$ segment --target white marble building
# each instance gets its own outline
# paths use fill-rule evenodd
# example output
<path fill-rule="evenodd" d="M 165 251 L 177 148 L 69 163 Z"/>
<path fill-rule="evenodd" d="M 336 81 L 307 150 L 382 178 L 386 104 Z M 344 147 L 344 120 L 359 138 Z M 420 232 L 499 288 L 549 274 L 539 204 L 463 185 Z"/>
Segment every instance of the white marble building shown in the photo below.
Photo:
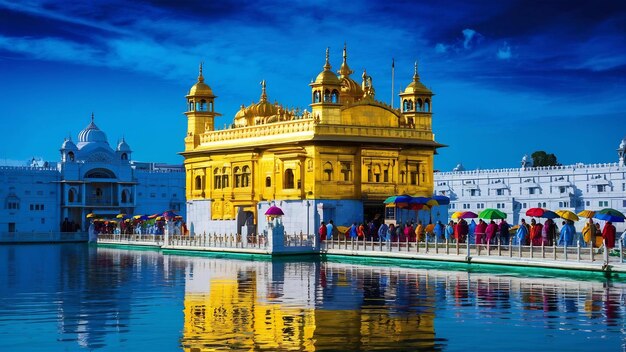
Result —
<path fill-rule="evenodd" d="M 132 150 L 123 137 L 114 150 L 109 144 L 105 133 L 96 126 L 92 118 L 91 123 L 78 134 L 78 143 L 66 138 L 60 149 L 60 162 L 38 162 L 34 159 L 30 166 L 0 166 L 0 199 L 4 200 L 4 214 L 0 219 L 0 233 L 13 232 L 56 232 L 61 230 L 61 223 L 66 219 L 74 224 L 73 229 L 85 231 L 87 226 L 86 214 L 93 213 L 105 218 L 114 218 L 118 213 L 135 214 L 151 214 L 163 212 L 170 209 L 185 215 L 185 174 L 182 165 L 169 165 L 131 161 Z"/>
<path fill-rule="evenodd" d="M 626 213 L 626 138 L 620 142 L 618 150 L 618 163 L 581 164 L 546 167 L 530 167 L 526 157 L 522 158 L 522 167 L 505 169 L 465 170 L 460 164 L 451 172 L 436 172 L 434 176 L 435 184 L 434 193 L 451 197 L 450 213 L 468 210 L 478 212 L 486 208 L 500 209 L 509 215 L 508 221 L 517 224 L 523 218 L 530 218 L 524 214 L 529 208 L 540 207 L 553 210 L 566 209 L 577 213 L 584 209 L 597 210 L 604 208 L 613 208 Z M 624 230 L 624 223 L 616 224 L 617 230 Z M 580 221 L 576 225 L 579 231 L 584 224 Z"/>

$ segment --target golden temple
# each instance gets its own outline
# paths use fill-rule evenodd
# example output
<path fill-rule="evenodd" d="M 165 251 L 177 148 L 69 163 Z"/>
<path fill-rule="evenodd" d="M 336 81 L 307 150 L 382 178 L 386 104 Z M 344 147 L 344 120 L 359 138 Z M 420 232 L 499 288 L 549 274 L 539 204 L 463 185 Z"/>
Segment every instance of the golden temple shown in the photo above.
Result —
<path fill-rule="evenodd" d="M 433 156 L 441 145 L 435 141 L 432 129 L 432 92 L 420 80 L 416 63 L 413 79 L 400 94 L 400 108 L 394 108 L 376 99 L 372 78 L 364 71 L 359 85 L 351 76 L 353 72 L 347 63 L 347 51 L 344 45 L 342 65 L 336 73 L 332 71 L 328 48 L 322 70 L 311 84 L 311 110 L 291 110 L 269 101 L 265 80 L 261 84 L 261 94 L 258 102 L 241 108 L 234 117 L 230 128 L 215 130 L 216 108 L 214 91 L 205 83 L 201 66 L 198 78 L 186 97 L 188 125 L 184 152 L 186 175 L 186 194 L 189 220 L 196 225 L 196 232 L 223 230 L 216 222 L 234 220 L 232 231 L 239 233 L 240 227 L 251 220 L 257 224 L 259 203 L 277 202 L 291 210 L 292 216 L 313 218 L 288 230 L 311 232 L 320 221 L 334 219 L 337 224 L 368 220 L 383 212 L 383 200 L 391 195 L 404 194 L 430 196 L 433 192 Z"/>

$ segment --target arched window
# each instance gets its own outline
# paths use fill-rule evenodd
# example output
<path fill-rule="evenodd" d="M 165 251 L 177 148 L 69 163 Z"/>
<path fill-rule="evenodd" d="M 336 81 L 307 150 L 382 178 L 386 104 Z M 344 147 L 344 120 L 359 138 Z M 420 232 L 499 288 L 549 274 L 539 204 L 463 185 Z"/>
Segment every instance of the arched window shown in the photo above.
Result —
<path fill-rule="evenodd" d="M 400 170 L 400 183 L 406 183 L 406 173 L 403 169 L 401 172 Z"/>
<path fill-rule="evenodd" d="M 292 169 L 286 169 L 284 175 L 284 188 L 287 189 L 293 189 L 295 184 L 294 181 L 294 173 Z"/>
<path fill-rule="evenodd" d="M 267 176 L 265 180 L 265 186 L 267 187 L 271 187 L 272 182 L 271 181 L 271 177 L 269 176 Z"/>
<path fill-rule="evenodd" d="M 244 166 L 242 172 L 242 186 L 245 187 L 250 187 L 251 170 L 250 169 L 248 166 Z"/>
<path fill-rule="evenodd" d="M 194 109 L 194 102 L 191 100 L 189 100 L 188 112 L 189 111 L 193 111 Z"/>
<path fill-rule="evenodd" d="M 68 192 L 68 202 L 70 203 L 74 203 L 76 200 L 76 193 L 75 189 L 71 188 Z"/>
<path fill-rule="evenodd" d="M 331 100 L 331 94 L 329 90 L 327 88 L 324 92 L 324 97 L 323 101 L 326 102 L 330 102 Z"/>
<path fill-rule="evenodd" d="M 202 188 L 202 180 L 201 176 L 196 176 L 195 179 L 195 184 L 194 189 L 197 190 L 201 190 Z"/>
<path fill-rule="evenodd" d="M 219 169 L 215 167 L 214 172 L 214 189 L 221 189 L 221 182 L 222 176 Z"/>
<path fill-rule="evenodd" d="M 374 182 L 378 183 L 381 182 L 381 169 L 379 165 L 375 165 L 374 168 L 373 172 L 374 174 Z"/>
<path fill-rule="evenodd" d="M 124 203 L 128 203 L 129 201 L 129 191 L 127 190 L 123 190 L 121 194 L 121 202 Z"/>
<path fill-rule="evenodd" d="M 228 168 L 224 167 L 222 170 L 222 187 L 224 188 L 228 188 L 229 186 L 229 177 L 228 172 L 229 172 Z"/>
<path fill-rule="evenodd" d="M 427 112 L 431 112 L 430 109 L 430 103 L 429 99 L 426 99 L 424 105 L 424 111 Z"/>
<path fill-rule="evenodd" d="M 196 110 L 199 111 L 207 111 L 207 109 L 206 100 L 202 99 L 200 102 L 196 103 Z"/>
<path fill-rule="evenodd" d="M 340 161 L 341 172 L 343 175 L 343 181 L 351 181 L 351 163 L 347 161 L 342 161 L 341 163 Z"/>
<path fill-rule="evenodd" d="M 321 96 L 320 91 L 314 91 L 313 100 L 314 103 L 319 103 L 321 100 Z"/>
<path fill-rule="evenodd" d="M 74 161 L 75 159 L 74 153 L 70 151 L 67 155 L 68 155 L 68 160 L 70 161 Z"/>
<path fill-rule="evenodd" d="M 209 106 L 209 111 L 213 112 L 214 110 L 214 103 L 211 101 L 208 106 Z"/>
<path fill-rule="evenodd" d="M 405 112 L 409 111 L 408 106 L 408 100 L 405 99 L 403 102 L 403 111 Z"/>
<path fill-rule="evenodd" d="M 418 99 L 416 105 L 416 111 L 424 111 L 422 110 L 423 106 L 422 101 L 421 99 Z"/>
<path fill-rule="evenodd" d="M 332 103 L 339 103 L 339 92 L 337 90 L 333 90 L 331 94 L 331 99 Z"/>
<path fill-rule="evenodd" d="M 242 187 L 242 175 L 241 170 L 239 167 L 235 167 L 233 170 L 234 176 L 234 187 L 237 188 Z"/>
<path fill-rule="evenodd" d="M 126 153 L 122 153 L 121 156 L 121 160 L 128 160 L 128 155 Z"/>
<path fill-rule="evenodd" d="M 330 162 L 326 162 L 324 165 L 323 169 L 324 175 L 324 180 L 327 181 L 332 181 L 333 177 L 333 168 L 331 163 Z"/>

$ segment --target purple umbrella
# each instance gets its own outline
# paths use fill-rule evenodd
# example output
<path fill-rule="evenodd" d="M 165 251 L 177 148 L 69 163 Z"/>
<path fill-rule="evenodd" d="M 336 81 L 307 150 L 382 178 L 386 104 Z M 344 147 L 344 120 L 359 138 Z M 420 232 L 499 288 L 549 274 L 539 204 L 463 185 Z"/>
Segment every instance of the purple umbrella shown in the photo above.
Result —
<path fill-rule="evenodd" d="M 275 206 L 271 206 L 265 213 L 265 215 L 270 216 L 280 216 L 284 215 L 284 212 L 279 207 Z"/>

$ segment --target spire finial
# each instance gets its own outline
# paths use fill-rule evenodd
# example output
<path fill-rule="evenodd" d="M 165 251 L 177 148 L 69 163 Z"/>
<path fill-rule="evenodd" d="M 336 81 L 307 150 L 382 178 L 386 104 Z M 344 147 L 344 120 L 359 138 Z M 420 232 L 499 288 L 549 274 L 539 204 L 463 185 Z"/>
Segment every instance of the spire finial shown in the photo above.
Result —
<path fill-rule="evenodd" d="M 414 64 L 414 74 L 413 78 L 416 83 L 419 79 L 418 68 L 418 61 L 416 60 Z"/>
<path fill-rule="evenodd" d="M 330 70 L 331 68 L 331 66 L 329 62 L 329 47 L 327 47 L 326 50 L 326 59 L 324 67 L 324 70 Z"/>
<path fill-rule="evenodd" d="M 264 80 L 263 79 L 260 83 L 262 87 L 262 89 L 261 100 L 263 101 L 267 100 L 266 87 L 266 81 Z"/>
<path fill-rule="evenodd" d="M 199 82 L 203 82 L 204 81 L 203 74 L 203 62 L 200 62 L 199 67 L 199 71 L 198 80 Z"/>
<path fill-rule="evenodd" d="M 343 77 L 347 77 L 354 72 L 349 68 L 349 67 L 347 63 L 347 45 L 344 41 L 343 56 L 343 61 L 339 71 L 337 72 Z"/>

